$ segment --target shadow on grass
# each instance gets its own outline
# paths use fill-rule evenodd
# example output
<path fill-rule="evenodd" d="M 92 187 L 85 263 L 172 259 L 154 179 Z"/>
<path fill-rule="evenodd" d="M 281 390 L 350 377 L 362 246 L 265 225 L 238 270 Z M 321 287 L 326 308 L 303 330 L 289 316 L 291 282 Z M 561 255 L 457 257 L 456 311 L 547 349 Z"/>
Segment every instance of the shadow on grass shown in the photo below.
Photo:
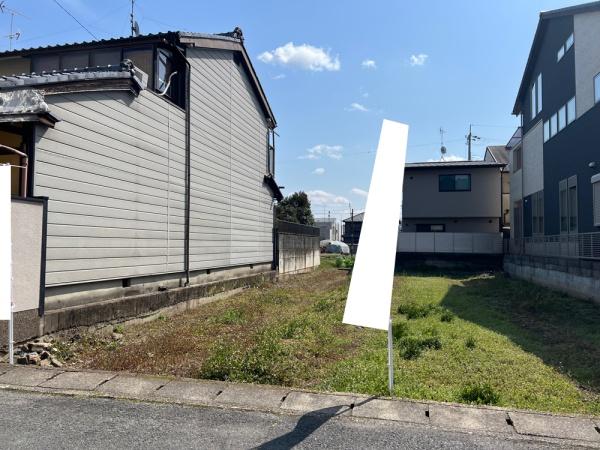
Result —
<path fill-rule="evenodd" d="M 600 306 L 591 301 L 581 300 L 525 282 L 508 278 L 499 273 L 488 276 L 466 279 L 459 285 L 452 286 L 444 297 L 441 304 L 463 319 L 469 321 L 506 336 L 524 350 L 536 355 L 549 365 L 568 376 L 581 386 L 597 394 L 600 393 Z"/>

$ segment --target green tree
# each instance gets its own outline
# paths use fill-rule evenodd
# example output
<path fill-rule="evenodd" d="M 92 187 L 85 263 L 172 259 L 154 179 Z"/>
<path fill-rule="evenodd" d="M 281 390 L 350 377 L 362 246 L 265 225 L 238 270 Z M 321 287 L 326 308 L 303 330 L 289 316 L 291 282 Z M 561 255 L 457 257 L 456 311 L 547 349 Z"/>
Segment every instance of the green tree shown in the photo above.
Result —
<path fill-rule="evenodd" d="M 277 219 L 283 221 L 298 223 L 308 225 L 314 225 L 314 220 L 309 199 L 306 193 L 302 191 L 299 191 L 284 198 L 277 206 Z"/>

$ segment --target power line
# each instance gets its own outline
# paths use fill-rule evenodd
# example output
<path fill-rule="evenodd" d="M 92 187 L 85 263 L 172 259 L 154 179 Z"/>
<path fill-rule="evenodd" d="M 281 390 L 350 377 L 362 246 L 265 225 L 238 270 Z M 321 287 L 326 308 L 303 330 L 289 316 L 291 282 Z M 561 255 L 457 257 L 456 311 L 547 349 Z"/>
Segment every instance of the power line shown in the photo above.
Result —
<path fill-rule="evenodd" d="M 96 40 L 98 40 L 97 36 L 96 36 L 86 27 L 70 12 L 57 0 L 53 0 L 59 7 L 73 19 L 86 31 Z"/>

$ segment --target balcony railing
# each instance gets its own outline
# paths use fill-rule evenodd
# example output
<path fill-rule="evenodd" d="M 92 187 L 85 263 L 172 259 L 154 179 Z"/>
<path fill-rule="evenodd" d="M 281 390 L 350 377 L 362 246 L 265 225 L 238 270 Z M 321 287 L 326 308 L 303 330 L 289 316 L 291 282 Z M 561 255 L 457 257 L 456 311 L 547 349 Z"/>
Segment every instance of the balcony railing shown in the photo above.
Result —
<path fill-rule="evenodd" d="M 537 256 L 544 256 L 600 260 L 600 232 L 585 233 L 527 237 L 522 239 L 510 239 L 509 253 Z"/>

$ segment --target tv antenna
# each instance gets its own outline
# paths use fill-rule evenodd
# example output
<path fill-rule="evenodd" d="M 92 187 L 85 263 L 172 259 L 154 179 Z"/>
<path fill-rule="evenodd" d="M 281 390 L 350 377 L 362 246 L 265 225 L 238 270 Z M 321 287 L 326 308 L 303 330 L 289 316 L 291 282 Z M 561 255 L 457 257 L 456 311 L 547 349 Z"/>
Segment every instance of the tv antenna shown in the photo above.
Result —
<path fill-rule="evenodd" d="M 135 0 L 131 0 L 131 11 L 130 15 L 131 31 L 131 35 L 132 37 L 136 37 L 140 35 L 139 26 L 138 22 L 135 20 L 134 13 Z"/>
<path fill-rule="evenodd" d="M 30 19 L 20 12 L 10 8 L 8 8 L 5 1 L 0 1 L 0 13 L 8 13 L 11 15 L 10 26 L 10 34 L 3 36 L 9 39 L 9 50 L 12 50 L 13 46 L 13 40 L 18 40 L 21 35 L 21 31 L 14 31 L 14 20 L 15 16 L 20 16 L 26 19 Z"/>
<path fill-rule="evenodd" d="M 447 152 L 447 150 L 445 146 L 444 145 L 444 137 L 445 131 L 441 126 L 439 130 L 441 141 L 441 145 L 440 149 L 441 155 L 441 161 L 442 161 L 446 160 L 444 159 Z"/>

